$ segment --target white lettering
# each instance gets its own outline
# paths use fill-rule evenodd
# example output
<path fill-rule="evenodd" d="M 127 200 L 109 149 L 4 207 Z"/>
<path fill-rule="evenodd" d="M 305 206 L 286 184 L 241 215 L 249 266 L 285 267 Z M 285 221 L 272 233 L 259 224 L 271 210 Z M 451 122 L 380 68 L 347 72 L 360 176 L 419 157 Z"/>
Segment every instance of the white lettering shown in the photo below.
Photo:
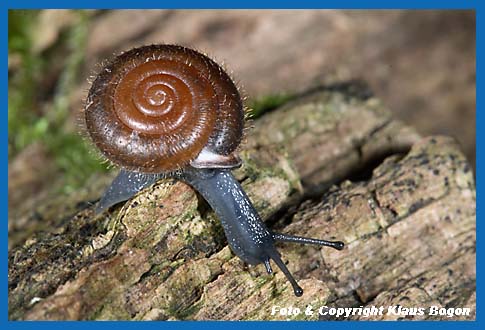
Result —
<path fill-rule="evenodd" d="M 435 316 L 439 315 L 440 316 L 445 316 L 449 318 L 453 317 L 454 316 L 469 316 L 472 309 L 468 308 L 440 308 L 437 306 L 431 306 L 429 310 L 429 315 Z"/>

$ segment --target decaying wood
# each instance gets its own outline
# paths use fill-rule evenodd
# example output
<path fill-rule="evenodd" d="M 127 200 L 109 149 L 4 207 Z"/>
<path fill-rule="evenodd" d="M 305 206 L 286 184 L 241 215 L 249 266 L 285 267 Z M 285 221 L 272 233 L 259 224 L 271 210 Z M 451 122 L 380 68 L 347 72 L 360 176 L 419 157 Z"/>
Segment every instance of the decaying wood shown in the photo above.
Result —
<path fill-rule="evenodd" d="M 287 244 L 279 246 L 281 254 L 305 291 L 302 297 L 296 298 L 280 270 L 274 276 L 266 275 L 263 265 L 248 267 L 230 252 L 218 220 L 204 201 L 188 186 L 182 182 L 162 181 L 144 191 L 124 205 L 95 218 L 92 204 L 79 202 L 70 208 L 71 216 L 55 211 L 56 203 L 35 212 L 49 223 L 24 241 L 17 241 L 9 252 L 9 318 L 14 319 L 134 319 L 138 320 L 169 319 L 329 319 L 317 313 L 292 316 L 271 315 L 272 306 L 305 308 L 311 306 L 353 307 L 398 305 L 412 307 L 470 307 L 473 313 L 457 319 L 475 319 L 475 190 L 472 172 L 457 144 L 447 136 L 422 138 L 411 129 L 393 119 L 377 100 L 346 86 L 317 90 L 300 97 L 255 122 L 242 153 L 245 165 L 235 172 L 270 228 L 287 233 L 345 241 L 347 247 L 342 251 Z M 356 315 L 349 319 L 449 318 L 445 316 L 400 316 L 386 315 L 367 318 Z M 95 199 L 103 190 L 89 188 L 96 193 L 84 199 Z"/>

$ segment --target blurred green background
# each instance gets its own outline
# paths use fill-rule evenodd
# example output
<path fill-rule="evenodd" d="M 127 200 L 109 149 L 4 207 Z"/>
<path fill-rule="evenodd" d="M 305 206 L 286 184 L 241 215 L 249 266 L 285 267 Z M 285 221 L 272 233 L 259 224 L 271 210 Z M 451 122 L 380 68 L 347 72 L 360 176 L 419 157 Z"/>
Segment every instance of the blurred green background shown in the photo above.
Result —
<path fill-rule="evenodd" d="M 56 38 L 55 43 L 48 45 L 48 49 L 38 49 L 39 45 L 35 40 L 35 31 L 39 23 L 39 11 L 29 10 L 9 11 L 9 37 L 8 41 L 9 55 L 9 106 L 8 125 L 9 133 L 8 148 L 9 160 L 13 159 L 27 147 L 36 144 L 45 148 L 46 155 L 53 161 L 59 176 L 63 176 L 65 181 L 61 188 L 67 191 L 72 191 L 81 185 L 86 178 L 94 171 L 102 171 L 106 168 L 84 140 L 80 138 L 79 132 L 71 127 L 66 127 L 68 118 L 72 115 L 69 102 L 70 91 L 76 86 L 83 61 L 87 38 L 89 14 L 82 11 L 72 11 L 72 19 Z M 49 165 L 40 163 L 36 166 Z"/>

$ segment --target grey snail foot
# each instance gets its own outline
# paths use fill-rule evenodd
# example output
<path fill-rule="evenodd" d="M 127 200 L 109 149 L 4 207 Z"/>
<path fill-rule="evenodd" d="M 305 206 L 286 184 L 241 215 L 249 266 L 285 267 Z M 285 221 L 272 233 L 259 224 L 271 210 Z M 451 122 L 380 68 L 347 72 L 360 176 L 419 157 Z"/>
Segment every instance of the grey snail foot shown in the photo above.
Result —
<path fill-rule="evenodd" d="M 110 207 L 131 198 L 143 189 L 151 185 L 163 177 L 161 174 L 153 174 L 141 173 L 124 170 L 122 169 L 115 179 L 114 179 L 101 198 L 96 207 L 95 214 L 99 214 Z"/>

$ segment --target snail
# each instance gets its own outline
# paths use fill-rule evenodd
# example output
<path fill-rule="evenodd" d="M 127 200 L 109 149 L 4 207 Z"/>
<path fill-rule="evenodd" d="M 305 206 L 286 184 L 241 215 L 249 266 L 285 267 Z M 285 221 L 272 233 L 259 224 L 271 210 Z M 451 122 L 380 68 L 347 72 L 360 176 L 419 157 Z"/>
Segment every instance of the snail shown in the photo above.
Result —
<path fill-rule="evenodd" d="M 220 220 L 230 247 L 234 254 L 248 264 L 254 265 L 263 263 L 268 273 L 272 274 L 271 259 L 280 268 L 290 283 L 296 296 L 301 296 L 303 291 L 287 268 L 275 246 L 275 242 L 288 242 L 326 246 L 341 250 L 345 243 L 289 235 L 272 232 L 263 222 L 239 183 L 230 172 L 242 164 L 237 152 L 243 136 L 245 113 L 242 100 L 236 86 L 222 68 L 207 56 L 188 48 L 176 45 L 151 45 L 133 49 L 121 54 L 105 66 L 94 80 L 88 94 L 84 111 L 85 124 L 92 141 L 107 159 L 122 169 L 103 195 L 96 208 L 98 214 L 118 203 L 129 199 L 141 190 L 162 178 L 176 178 L 187 183 L 200 193 L 213 209 Z"/>

